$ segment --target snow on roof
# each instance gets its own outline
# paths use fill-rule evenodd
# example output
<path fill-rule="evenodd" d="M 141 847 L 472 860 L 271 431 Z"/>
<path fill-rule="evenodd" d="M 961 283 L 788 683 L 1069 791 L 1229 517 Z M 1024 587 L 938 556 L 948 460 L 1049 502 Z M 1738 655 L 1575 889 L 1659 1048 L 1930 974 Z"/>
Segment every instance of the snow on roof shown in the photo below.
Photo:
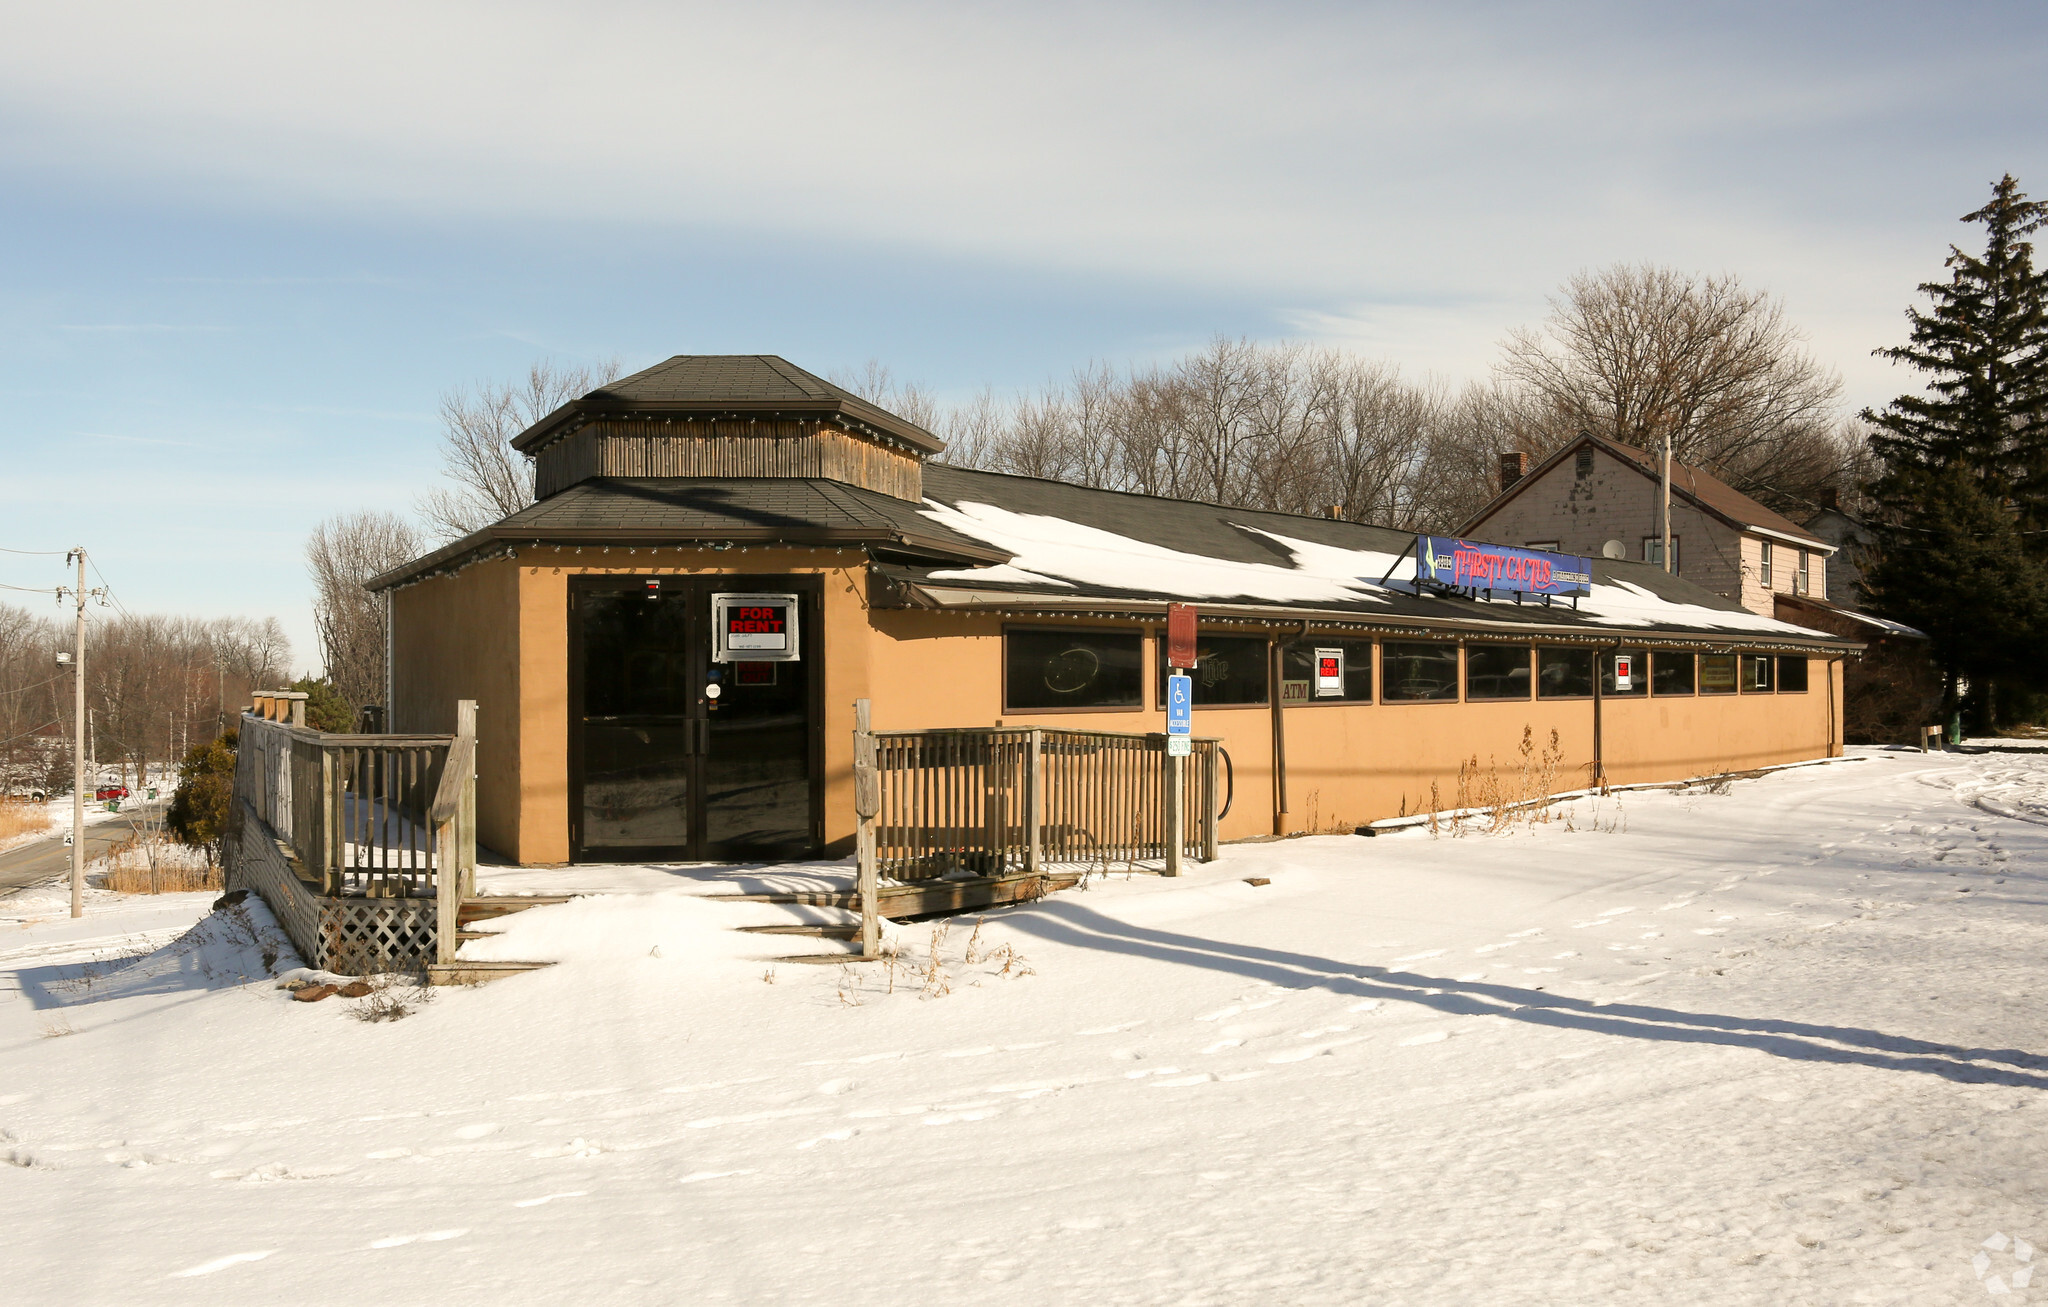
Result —
<path fill-rule="evenodd" d="M 1925 632 L 1905 624 L 1846 608 L 1838 608 L 1840 615 L 1889 633 L 1919 638 L 1927 638 Z"/>
<path fill-rule="evenodd" d="M 983 502 L 963 501 L 951 506 L 928 498 L 922 514 L 948 530 L 1010 552 L 1012 562 L 1002 565 L 932 571 L 931 579 L 1058 589 L 1103 589 L 1183 600 L 1250 600 L 1293 605 L 1384 603 L 1394 596 L 1415 593 L 1407 576 L 1381 583 L 1404 560 L 1402 554 L 1329 546 L 1233 522 L 1235 529 L 1273 541 L 1292 557 L 1292 566 L 1225 559 L 1181 551 L 1057 516 L 1021 513 Z M 1582 622 L 1605 627 L 1667 627 L 1810 637 L 1821 633 L 1744 610 L 1678 602 L 1629 582 L 1595 580 L 1592 596 L 1580 601 L 1577 613 Z"/>
<path fill-rule="evenodd" d="M 1288 549 L 1296 563 L 1293 567 L 1220 559 L 1176 550 L 1058 517 L 1019 513 L 985 503 L 964 502 L 955 507 L 927 499 L 924 515 L 954 532 L 1000 547 L 1014 555 L 1010 565 L 934 571 L 934 579 L 1054 586 L 1069 589 L 1087 585 L 1185 599 L 1219 600 L 1251 597 L 1285 603 L 1385 601 L 1384 592 L 1374 583 L 1396 563 L 1396 555 L 1340 549 L 1257 531 Z"/>

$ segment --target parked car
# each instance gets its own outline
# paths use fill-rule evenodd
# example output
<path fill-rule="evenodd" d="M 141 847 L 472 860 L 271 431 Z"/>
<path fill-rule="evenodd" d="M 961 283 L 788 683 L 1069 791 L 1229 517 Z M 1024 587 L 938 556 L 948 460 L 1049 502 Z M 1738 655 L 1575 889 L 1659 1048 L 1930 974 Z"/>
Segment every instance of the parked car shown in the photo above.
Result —
<path fill-rule="evenodd" d="M 95 800 L 100 801 L 124 799 L 128 798 L 130 792 L 127 786 L 117 784 L 100 786 L 95 793 Z"/>

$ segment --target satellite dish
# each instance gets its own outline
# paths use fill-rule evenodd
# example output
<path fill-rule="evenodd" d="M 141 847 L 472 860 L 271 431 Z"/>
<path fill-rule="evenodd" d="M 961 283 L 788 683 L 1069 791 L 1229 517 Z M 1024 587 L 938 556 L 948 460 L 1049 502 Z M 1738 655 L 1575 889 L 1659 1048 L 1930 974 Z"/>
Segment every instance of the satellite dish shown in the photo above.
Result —
<path fill-rule="evenodd" d="M 1609 539 L 1602 544 L 1601 552 L 1603 557 L 1612 560 L 1622 560 L 1626 558 L 1626 548 L 1622 541 L 1614 539 Z"/>

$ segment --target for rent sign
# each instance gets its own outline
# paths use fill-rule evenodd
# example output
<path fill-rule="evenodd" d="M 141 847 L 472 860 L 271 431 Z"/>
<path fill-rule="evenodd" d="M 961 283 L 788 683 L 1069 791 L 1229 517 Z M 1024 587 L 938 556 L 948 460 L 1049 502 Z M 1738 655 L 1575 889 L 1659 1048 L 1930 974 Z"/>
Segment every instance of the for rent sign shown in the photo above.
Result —
<path fill-rule="evenodd" d="M 791 594 L 718 594 L 712 595 L 715 662 L 795 661 L 801 656 L 798 640 L 798 596 Z"/>
<path fill-rule="evenodd" d="M 1581 557 L 1438 536 L 1418 536 L 1416 549 L 1418 582 L 1464 590 L 1481 590 L 1564 597 L 1590 596 L 1590 559 Z"/>

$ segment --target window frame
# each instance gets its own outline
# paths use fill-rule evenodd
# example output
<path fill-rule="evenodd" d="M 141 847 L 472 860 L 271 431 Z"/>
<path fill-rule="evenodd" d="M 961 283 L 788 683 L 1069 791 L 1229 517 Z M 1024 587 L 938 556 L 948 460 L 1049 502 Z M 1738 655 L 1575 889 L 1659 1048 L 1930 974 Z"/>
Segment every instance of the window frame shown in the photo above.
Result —
<path fill-rule="evenodd" d="M 1528 542 L 1524 547 L 1531 550 L 1551 552 L 1561 552 L 1561 541 L 1557 540 L 1545 540 Z"/>
<path fill-rule="evenodd" d="M 1004 717 L 1049 714 L 1083 714 L 1087 713 L 1140 714 L 1147 712 L 1145 648 L 1154 642 L 1149 632 L 1143 628 L 1047 625 L 1024 623 L 1006 624 L 1001 627 L 1002 647 L 1000 655 L 1001 672 L 999 689 L 1001 713 Z M 1010 680 L 1009 637 L 1013 632 L 1027 634 L 1053 634 L 1134 637 L 1139 641 L 1138 690 L 1136 702 L 1128 705 L 1082 705 L 1058 707 L 1018 707 L 1009 698 Z"/>
<path fill-rule="evenodd" d="M 1762 588 L 1767 592 L 1774 591 L 1774 578 L 1773 559 L 1775 548 L 1772 542 L 1766 539 L 1762 543 L 1760 559 L 1759 578 Z"/>
<path fill-rule="evenodd" d="M 1776 656 L 1774 691 L 1780 694 L 1804 694 L 1810 692 L 1810 657 L 1804 654 L 1792 655 L 1782 654 Z M 1785 668 L 1787 664 L 1797 664 L 1801 669 L 1800 677 L 1801 683 L 1797 689 L 1788 688 L 1785 684 Z"/>
<path fill-rule="evenodd" d="M 1690 651 L 1652 649 L 1650 653 L 1651 663 L 1651 697 L 1673 697 L 1696 698 L 1699 693 L 1699 676 L 1698 655 Z M 1656 688 L 1655 677 L 1659 661 L 1666 658 L 1682 658 L 1688 661 L 1687 690 L 1662 691 Z"/>
<path fill-rule="evenodd" d="M 1738 688 L 1740 693 L 1747 695 L 1772 694 L 1776 692 L 1775 655 L 1764 653 L 1739 653 L 1738 658 Z M 1764 667 L 1770 684 L 1760 688 L 1751 686 L 1749 674 L 1752 664 Z"/>
<path fill-rule="evenodd" d="M 1260 663 L 1265 683 L 1265 698 L 1256 702 L 1204 703 L 1196 696 L 1191 706 L 1195 711 L 1223 711 L 1253 709 L 1270 710 L 1278 689 L 1273 679 L 1272 652 L 1275 642 L 1269 634 L 1243 634 L 1229 631 L 1211 632 L 1209 639 L 1257 641 L 1264 647 Z M 1157 656 L 1153 659 L 1157 710 L 1166 710 L 1167 678 L 1172 670 L 1166 664 L 1167 653 L 1166 642 L 1163 636 L 1157 640 Z M 1197 643 L 1198 658 L 1202 638 L 1198 632 Z M 1198 669 L 1187 669 L 1192 673 Z"/>
<path fill-rule="evenodd" d="M 1643 552 L 1642 561 L 1653 566 L 1662 564 L 1656 554 L 1661 553 L 1662 535 L 1643 536 Z M 1682 566 L 1681 536 L 1675 531 L 1671 538 L 1671 549 L 1673 564 L 1670 574 L 1677 575 Z"/>
<path fill-rule="evenodd" d="M 1284 709 L 1319 706 L 1370 706 L 1379 701 L 1374 698 L 1331 697 L 1318 699 L 1313 692 L 1313 650 L 1320 645 L 1364 645 L 1370 660 L 1367 668 L 1366 685 L 1369 697 L 1376 690 L 1379 664 L 1378 641 L 1371 638 L 1311 634 L 1305 638 L 1296 638 L 1281 642 L 1281 704 Z M 1301 702 L 1288 702 L 1285 697 L 1287 650 L 1298 647 L 1310 651 L 1310 696 Z M 1352 669 L 1347 651 L 1346 662 L 1346 680 L 1350 678 Z"/>
<path fill-rule="evenodd" d="M 1433 705 L 1464 703 L 1464 662 L 1461 643 L 1453 641 L 1418 639 L 1392 641 L 1382 640 L 1378 642 L 1377 667 L 1379 701 L 1383 706 L 1404 705 Z M 1453 693 L 1447 697 L 1414 698 L 1390 696 L 1387 690 L 1386 680 L 1389 658 L 1386 651 L 1389 646 L 1398 647 L 1410 645 L 1449 649 L 1452 653 L 1454 668 Z"/>
<path fill-rule="evenodd" d="M 1795 578 L 1795 593 L 1804 596 L 1811 594 L 1811 574 L 1810 569 L 1811 551 L 1802 548 L 1796 551 L 1797 563 Z"/>
<path fill-rule="evenodd" d="M 1600 696 L 1604 699 L 1646 699 L 1650 697 L 1649 664 L 1650 649 L 1640 646 L 1626 646 L 1619 648 L 1608 648 L 1597 651 L 1595 673 L 1600 685 Z M 1621 654 L 1637 659 L 1642 671 L 1631 676 L 1632 683 L 1639 687 L 1626 690 L 1614 690 L 1606 688 L 1613 675 L 1613 659 Z"/>
<path fill-rule="evenodd" d="M 1737 695 L 1740 686 L 1741 672 L 1739 655 L 1732 653 L 1701 653 L 1696 656 L 1696 693 L 1703 696 Z M 1727 689 L 1708 688 L 1705 675 L 1708 659 L 1725 659 L 1733 661 L 1733 675 Z"/>
<path fill-rule="evenodd" d="M 1594 696 L 1593 687 L 1598 683 L 1598 650 L 1587 645 L 1538 645 L 1534 671 L 1536 700 L 1549 702 L 1590 701 Z M 1545 694 L 1543 690 L 1543 655 L 1547 652 L 1562 654 L 1585 655 L 1588 667 L 1587 690 L 1582 694 Z"/>
<path fill-rule="evenodd" d="M 1536 699 L 1537 675 L 1536 644 L 1482 643 L 1463 643 L 1462 676 L 1464 702 L 1472 703 L 1499 703 L 1532 702 Z M 1528 690 L 1523 696 L 1475 696 L 1472 689 L 1471 656 L 1476 652 L 1519 648 L 1525 656 L 1524 670 L 1528 673 Z"/>

